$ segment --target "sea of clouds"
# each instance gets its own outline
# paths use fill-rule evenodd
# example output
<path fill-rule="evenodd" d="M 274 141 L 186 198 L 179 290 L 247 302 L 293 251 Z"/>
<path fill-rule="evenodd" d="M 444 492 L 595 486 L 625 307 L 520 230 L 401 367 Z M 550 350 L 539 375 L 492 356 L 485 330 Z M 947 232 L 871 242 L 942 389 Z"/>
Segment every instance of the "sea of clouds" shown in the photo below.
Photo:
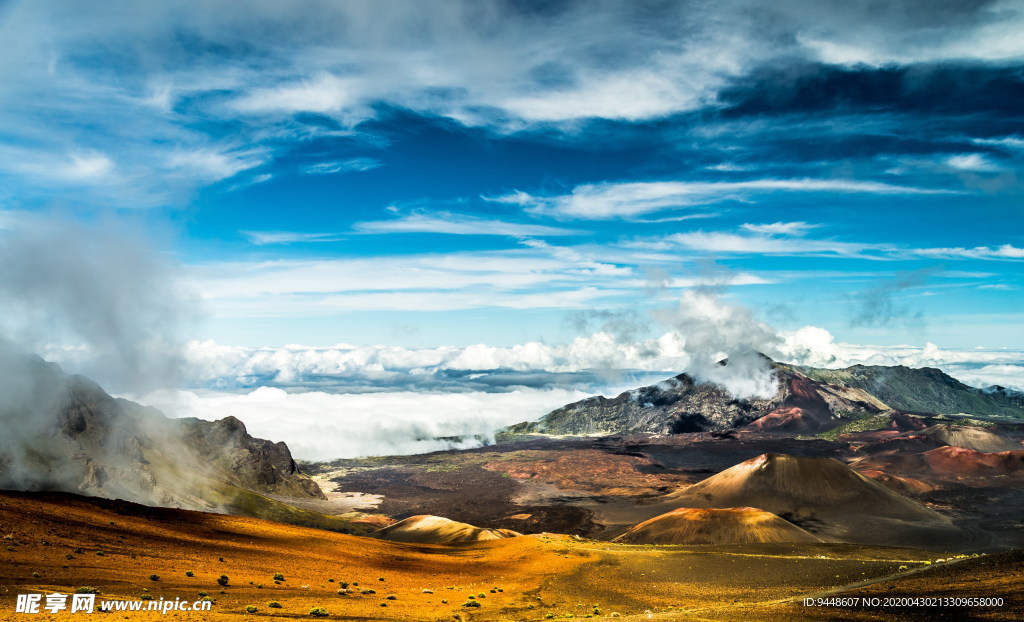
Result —
<path fill-rule="evenodd" d="M 496 431 L 507 425 L 538 418 L 562 405 L 596 394 L 610 396 L 684 372 L 702 369 L 678 331 L 640 342 L 622 343 L 610 334 L 598 332 L 559 346 L 535 342 L 505 347 L 483 345 L 409 349 L 400 347 L 339 345 L 324 347 L 293 345 L 275 348 L 232 347 L 210 341 L 190 342 L 185 350 L 186 387 L 125 396 L 155 407 L 174 417 L 197 417 L 211 420 L 230 415 L 243 419 L 252 435 L 286 441 L 298 458 L 321 460 L 366 455 L 405 454 L 478 446 L 491 441 Z M 1024 391 L 1024 352 L 1005 350 L 949 350 L 934 346 L 864 346 L 837 342 L 827 330 L 812 326 L 777 334 L 771 354 L 776 360 L 820 367 L 839 368 L 857 364 L 938 368 L 977 388 L 996 384 Z M 774 385 L 749 379 L 761 371 L 737 368 L 734 380 L 726 376 L 712 378 L 734 388 L 734 392 L 752 395 L 774 390 Z"/>

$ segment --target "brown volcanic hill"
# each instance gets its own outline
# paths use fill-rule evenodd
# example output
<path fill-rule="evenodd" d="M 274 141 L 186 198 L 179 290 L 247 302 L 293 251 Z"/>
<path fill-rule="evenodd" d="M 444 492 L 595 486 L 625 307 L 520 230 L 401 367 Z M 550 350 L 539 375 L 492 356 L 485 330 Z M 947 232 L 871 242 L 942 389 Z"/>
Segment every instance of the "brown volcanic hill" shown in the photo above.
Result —
<path fill-rule="evenodd" d="M 1002 476 L 1024 471 L 1024 450 L 996 452 L 981 452 L 962 447 L 946 446 L 924 453 L 924 459 L 929 468 L 937 474 L 969 475 L 978 476 Z"/>
<path fill-rule="evenodd" d="M 493 540 L 521 536 L 517 532 L 506 529 L 486 529 L 448 519 L 443 517 L 428 515 L 417 515 L 402 520 L 369 534 L 371 537 L 398 542 L 429 544 L 449 544 Z"/>
<path fill-rule="evenodd" d="M 943 546 L 964 535 L 945 517 L 865 477 L 839 461 L 829 458 L 799 457 L 775 454 L 763 454 L 662 498 L 657 506 L 720 508 L 743 506 L 762 508 L 827 539 L 859 543 L 928 546 Z"/>
<path fill-rule="evenodd" d="M 1021 445 L 1013 442 L 987 429 L 969 425 L 937 424 L 920 431 L 921 435 L 951 446 L 961 447 L 981 452 L 997 452 L 1018 450 L 1022 449 Z"/>
<path fill-rule="evenodd" d="M 614 398 L 594 397 L 570 404 L 549 413 L 537 421 L 521 423 L 502 430 L 503 435 L 535 434 L 580 435 L 634 433 L 668 434 L 707 431 L 719 431 L 746 426 L 751 430 L 786 433 L 819 432 L 832 428 L 846 420 L 889 410 L 887 405 L 861 389 L 832 385 L 811 379 L 797 368 L 772 362 L 765 357 L 779 383 L 776 395 L 766 399 L 735 399 L 721 386 L 695 380 L 685 373 L 657 384 L 625 392 Z"/>
<path fill-rule="evenodd" d="M 0 407 L 0 488 L 23 490 L 58 490 L 179 508 L 224 511 L 287 520 L 294 509 L 264 497 L 270 494 L 309 498 L 324 498 L 317 484 L 299 471 L 286 445 L 251 437 L 240 420 L 230 417 L 213 423 L 194 419 L 169 419 L 157 410 L 112 397 L 88 378 L 64 374 L 57 365 L 0 347 L 0 380 L 4 389 Z"/>
<path fill-rule="evenodd" d="M 613 541 L 635 544 L 728 544 L 775 542 L 823 542 L 820 538 L 769 512 L 750 507 L 715 509 L 680 508 L 645 521 L 631 528 Z"/>

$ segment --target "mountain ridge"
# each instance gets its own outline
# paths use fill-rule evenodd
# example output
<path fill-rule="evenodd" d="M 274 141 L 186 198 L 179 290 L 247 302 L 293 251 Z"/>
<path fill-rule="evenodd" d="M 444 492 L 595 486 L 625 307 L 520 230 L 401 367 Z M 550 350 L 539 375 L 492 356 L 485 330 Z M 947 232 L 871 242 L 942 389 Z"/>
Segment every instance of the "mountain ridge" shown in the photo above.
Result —
<path fill-rule="evenodd" d="M 777 381 L 777 393 L 770 397 L 743 399 L 733 398 L 721 385 L 697 381 L 686 372 L 655 384 L 626 391 L 613 398 L 597 396 L 571 403 L 550 412 L 539 419 L 508 426 L 499 432 L 500 439 L 528 434 L 566 435 L 598 435 L 632 433 L 673 434 L 691 432 L 721 432 L 739 429 L 763 432 L 820 433 L 857 419 L 885 413 L 943 414 L 1024 418 L 1024 407 L 1013 392 L 971 388 L 938 369 L 855 365 L 844 369 L 832 370 L 778 363 L 764 357 Z"/>

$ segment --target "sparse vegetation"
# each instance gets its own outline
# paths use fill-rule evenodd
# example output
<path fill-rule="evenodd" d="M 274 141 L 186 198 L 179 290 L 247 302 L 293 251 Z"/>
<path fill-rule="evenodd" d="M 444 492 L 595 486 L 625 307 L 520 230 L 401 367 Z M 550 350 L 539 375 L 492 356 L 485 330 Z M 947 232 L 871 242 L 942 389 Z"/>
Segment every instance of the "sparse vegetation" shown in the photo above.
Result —
<path fill-rule="evenodd" d="M 321 607 L 316 607 L 309 610 L 309 615 L 317 617 L 325 617 L 329 615 L 328 611 Z"/>
<path fill-rule="evenodd" d="M 99 594 L 101 593 L 99 589 L 91 586 L 83 586 L 76 589 L 74 593 L 81 594 Z"/>
<path fill-rule="evenodd" d="M 153 600 L 153 596 L 150 594 L 141 594 L 140 599 L 144 601 L 148 601 Z"/>
<path fill-rule="evenodd" d="M 152 581 L 159 581 L 160 579 L 159 575 L 155 574 L 151 574 L 148 578 Z"/>
<path fill-rule="evenodd" d="M 350 584 L 348 582 L 344 581 L 339 581 L 341 582 L 338 582 L 339 587 L 343 588 L 348 588 Z"/>
<path fill-rule="evenodd" d="M 257 612 L 258 608 L 254 605 L 247 605 L 245 609 L 246 612 L 252 614 Z"/>
<path fill-rule="evenodd" d="M 279 602 L 275 601 L 270 601 L 272 602 L 267 603 L 267 607 L 270 608 L 279 608 L 277 609 L 283 608 L 281 604 Z"/>
<path fill-rule="evenodd" d="M 272 576 L 273 580 L 277 582 L 281 582 L 285 581 L 285 577 L 284 577 L 283 573 L 276 573 Z"/>
<path fill-rule="evenodd" d="M 866 431 L 884 428 L 888 425 L 891 419 L 891 414 L 883 413 L 878 414 L 869 414 L 858 417 L 842 425 L 817 435 L 820 438 L 831 440 L 836 440 L 838 436 L 849 433 Z"/>
<path fill-rule="evenodd" d="M 217 583 L 222 586 L 228 586 L 230 578 L 226 575 L 222 575 L 217 579 Z"/>
<path fill-rule="evenodd" d="M 186 571 L 185 574 L 186 577 L 193 577 L 195 576 L 193 571 Z"/>
<path fill-rule="evenodd" d="M 479 601 L 473 600 L 468 600 L 461 606 L 466 607 L 481 607 L 481 603 Z"/>

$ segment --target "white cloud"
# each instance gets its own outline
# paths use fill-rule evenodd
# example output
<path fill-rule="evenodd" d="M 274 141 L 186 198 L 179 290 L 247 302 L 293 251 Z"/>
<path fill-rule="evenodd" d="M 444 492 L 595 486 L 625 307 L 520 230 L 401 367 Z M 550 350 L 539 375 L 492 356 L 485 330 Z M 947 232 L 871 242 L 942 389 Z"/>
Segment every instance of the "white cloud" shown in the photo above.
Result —
<path fill-rule="evenodd" d="M 969 154 L 962 154 L 948 157 L 945 162 L 949 166 L 961 170 L 976 172 L 992 172 L 1001 170 L 1001 167 L 994 163 L 982 154 L 974 153 Z"/>
<path fill-rule="evenodd" d="M 1013 150 L 1024 150 L 1024 139 L 1017 136 L 1007 136 L 1002 138 L 982 139 L 979 138 L 972 141 L 978 144 L 1007 148 Z"/>
<path fill-rule="evenodd" d="M 868 63 L 880 65 L 966 59 L 1020 59 L 1022 12 L 1013 0 L 981 5 L 966 3 L 881 7 L 855 1 L 826 9 L 805 2 L 692 4 L 619 1 L 523 7 L 516 3 L 456 1 L 437 6 L 414 2 L 316 2 L 312 7 L 262 0 L 245 3 L 178 0 L 121 11 L 120 5 L 23 2 L 5 12 L 0 33 L 8 51 L 0 62 L 0 123 L 28 157 L 0 157 L 0 171 L 19 174 L 21 162 L 43 163 L 56 172 L 69 150 L 103 154 L 116 168 L 86 154 L 63 172 L 83 179 L 116 172 L 107 182 L 116 188 L 93 198 L 139 205 L 165 205 L 246 167 L 252 158 L 233 159 L 217 148 L 226 128 L 244 145 L 263 144 L 284 154 L 299 140 L 342 133 L 390 108 L 446 118 L 500 132 L 539 128 L 573 134 L 590 119 L 651 120 L 721 104 L 721 92 L 758 68 L 778 62 Z M 635 216 L 645 210 L 602 204 L 602 198 L 581 196 L 560 206 L 568 217 Z M 678 196 L 640 200 L 654 210 L 706 200 L 678 191 Z M 168 176 L 167 152 L 180 152 L 178 169 L 180 174 Z M 303 123 L 298 117 L 310 114 L 331 118 L 324 124 Z M 75 145 L 68 128 L 90 128 Z M 335 168 L 329 161 L 306 172 L 323 174 Z M 34 190 L 44 194 L 48 186 L 42 178 L 32 180 Z"/>
<path fill-rule="evenodd" d="M 335 113 L 347 111 L 352 124 L 358 121 L 358 117 L 351 117 L 355 109 L 361 108 L 360 99 L 361 84 L 358 80 L 324 73 L 314 77 L 286 83 L 278 86 L 253 89 L 232 103 L 233 108 L 246 113 L 265 113 L 278 112 L 291 113 L 302 112 Z M 362 117 L 370 112 L 364 110 Z"/>
<path fill-rule="evenodd" d="M 338 234 L 330 233 L 308 233 L 277 231 L 239 231 L 252 243 L 258 245 L 299 243 L 322 242 L 334 242 L 343 238 Z"/>
<path fill-rule="evenodd" d="M 259 149 L 225 150 L 213 148 L 199 148 L 197 149 L 178 149 L 171 152 L 166 159 L 168 169 L 207 182 L 213 182 L 232 177 L 240 172 L 260 165 L 266 161 L 267 154 Z"/>
<path fill-rule="evenodd" d="M 915 255 L 955 259 L 974 259 L 1007 260 L 1024 259 L 1024 249 L 1009 244 L 993 247 L 984 246 L 971 248 L 959 247 L 910 249 L 907 253 Z"/>
<path fill-rule="evenodd" d="M 762 230 L 773 235 L 743 235 L 725 232 L 694 231 L 653 238 L 641 238 L 621 243 L 624 248 L 667 250 L 677 247 L 695 251 L 716 254 L 753 254 L 787 256 L 806 255 L 848 257 L 877 260 L 915 258 L 971 259 L 992 260 L 1015 260 L 1024 258 L 1024 249 L 1007 244 L 996 247 L 983 246 L 971 248 L 959 247 L 933 248 L 913 248 L 892 244 L 849 242 L 825 239 L 812 239 L 804 237 L 786 237 L 779 235 L 788 223 L 777 223 L 766 227 L 742 225 L 745 230 Z M 799 234 L 799 227 L 794 230 L 794 236 Z"/>
<path fill-rule="evenodd" d="M 805 222 L 777 222 L 768 224 L 751 224 L 749 223 L 741 225 L 742 229 L 758 234 L 775 235 L 798 236 L 803 235 L 810 230 L 822 226 L 817 224 L 809 224 Z"/>
<path fill-rule="evenodd" d="M 396 219 L 384 221 L 366 221 L 353 224 L 353 229 L 359 232 L 376 234 L 387 233 L 440 233 L 458 235 L 493 235 L 519 237 L 530 236 L 562 236 L 581 235 L 587 233 L 582 231 L 535 224 L 510 222 L 447 212 L 433 212 L 428 214 L 422 213 L 413 213 Z"/>
<path fill-rule="evenodd" d="M 728 233 L 695 231 L 670 235 L 661 240 L 690 250 L 711 253 L 755 254 L 788 256 L 803 255 L 813 255 L 855 257 L 866 259 L 880 259 L 878 252 L 892 251 L 893 247 L 884 245 L 798 238 L 740 235 Z"/>
<path fill-rule="evenodd" d="M 95 152 L 71 153 L 71 163 L 64 167 L 62 172 L 65 177 L 77 180 L 92 180 L 107 177 L 114 168 L 114 163 L 105 155 Z"/>
<path fill-rule="evenodd" d="M 921 188 L 866 181 L 803 178 L 805 179 L 761 179 L 732 182 L 698 182 L 668 181 L 586 184 L 575 187 L 570 194 L 551 196 L 535 196 L 519 191 L 490 200 L 526 206 L 528 212 L 566 219 L 589 219 L 593 220 L 626 219 L 671 209 L 688 209 L 729 201 L 748 201 L 757 195 L 781 192 L 819 192 L 905 195 L 950 194 L 948 190 Z"/>
<path fill-rule="evenodd" d="M 325 460 L 363 456 L 423 453 L 445 449 L 477 447 L 483 443 L 474 436 L 493 441 L 493 434 L 504 426 L 537 418 L 561 405 L 587 397 L 585 392 L 567 389 L 522 389 L 505 393 L 479 393 L 388 392 L 361 394 L 335 394 L 320 392 L 290 393 L 275 387 L 261 387 L 245 393 L 202 391 L 164 391 L 139 397 L 142 403 L 156 407 L 173 417 L 195 417 L 212 421 L 232 414 L 245 422 L 250 435 L 286 442 L 296 458 Z M 465 437 L 462 442 L 443 440 L 439 437 Z"/>
<path fill-rule="evenodd" d="M 947 350 L 934 346 L 877 346 L 837 343 L 828 331 L 811 325 L 792 332 L 777 333 L 719 300 L 696 292 L 673 317 L 679 330 L 636 343 L 624 343 L 605 333 L 595 333 L 558 346 L 534 342 L 507 347 L 481 345 L 412 349 L 395 347 L 338 345 L 326 349 L 294 345 L 277 348 L 240 348 L 199 341 L 189 344 L 186 355 L 193 383 L 235 389 L 164 391 L 132 397 L 175 416 L 217 419 L 231 414 L 243 420 L 254 435 L 286 441 L 298 457 L 313 459 L 424 452 L 448 448 L 453 445 L 436 437 L 478 435 L 488 438 L 502 426 L 537 418 L 555 408 L 596 393 L 612 396 L 686 370 L 725 384 L 738 393 L 756 394 L 771 389 L 770 380 L 756 375 L 760 367 L 742 367 L 740 352 L 727 350 L 742 343 L 761 349 L 770 346 L 777 361 L 838 369 L 857 364 L 937 367 L 969 384 L 980 387 L 996 384 L 1024 390 L 1024 351 Z M 635 370 L 612 383 L 574 374 L 589 370 Z M 493 385 L 501 390 L 481 390 L 489 379 L 518 372 L 524 386 Z M 732 354 L 733 371 L 705 362 L 723 354 Z M 552 375 L 535 387 L 538 375 Z M 445 370 L 476 372 L 450 375 Z M 470 439 L 459 447 L 479 445 Z"/>
<path fill-rule="evenodd" d="M 322 162 L 306 166 L 302 169 L 305 173 L 314 175 L 369 171 L 383 166 L 383 162 L 377 159 L 368 157 L 361 157 L 347 160 Z"/>

